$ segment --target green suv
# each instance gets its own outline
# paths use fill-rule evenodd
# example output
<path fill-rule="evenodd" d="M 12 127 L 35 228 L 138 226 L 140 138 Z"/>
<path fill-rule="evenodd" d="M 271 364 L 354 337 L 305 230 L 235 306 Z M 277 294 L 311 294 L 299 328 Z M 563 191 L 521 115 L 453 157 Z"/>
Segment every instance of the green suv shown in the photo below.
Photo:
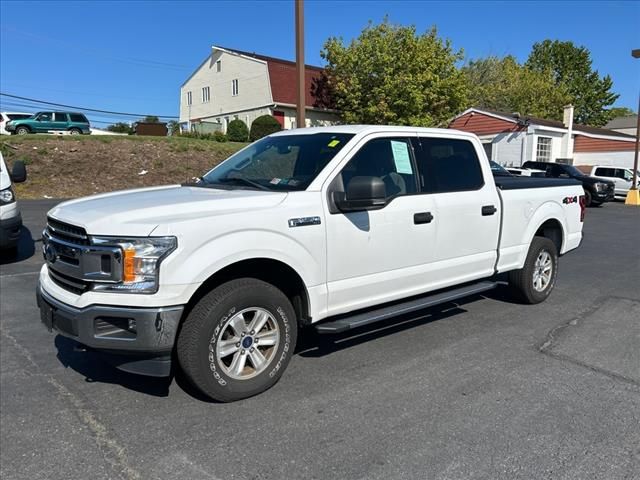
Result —
<path fill-rule="evenodd" d="M 26 119 L 12 120 L 6 124 L 5 129 L 11 134 L 23 135 L 31 133 L 44 133 L 60 131 L 67 131 L 71 134 L 90 134 L 90 125 L 88 120 L 82 113 L 70 112 L 39 112 Z"/>

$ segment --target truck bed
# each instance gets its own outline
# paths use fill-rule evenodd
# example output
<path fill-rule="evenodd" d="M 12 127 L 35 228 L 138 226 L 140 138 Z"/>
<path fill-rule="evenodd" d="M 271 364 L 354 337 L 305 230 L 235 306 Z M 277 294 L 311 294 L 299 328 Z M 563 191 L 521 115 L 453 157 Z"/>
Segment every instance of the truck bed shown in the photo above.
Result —
<path fill-rule="evenodd" d="M 511 177 L 505 176 L 494 177 L 496 186 L 501 190 L 533 189 L 534 188 L 560 187 L 581 185 L 581 183 L 573 179 L 544 178 L 538 177 L 529 177 L 515 176 Z"/>

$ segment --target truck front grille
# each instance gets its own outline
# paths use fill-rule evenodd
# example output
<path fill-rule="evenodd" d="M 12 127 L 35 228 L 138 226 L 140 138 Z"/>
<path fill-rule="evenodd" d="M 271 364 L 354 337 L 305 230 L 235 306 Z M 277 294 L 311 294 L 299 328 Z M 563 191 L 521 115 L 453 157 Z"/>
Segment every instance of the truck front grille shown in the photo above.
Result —
<path fill-rule="evenodd" d="M 43 233 L 43 254 L 48 267 L 50 277 L 54 283 L 68 291 L 78 295 L 90 290 L 98 283 L 116 283 L 121 281 L 122 269 L 122 253 L 119 246 L 93 245 L 89 236 L 84 228 L 76 226 L 48 217 L 47 226 Z"/>
<path fill-rule="evenodd" d="M 53 282 L 64 289 L 76 294 L 80 295 L 89 289 L 90 289 L 90 283 L 85 281 L 73 278 L 56 271 L 53 267 L 49 265 L 48 267 L 49 275 Z"/>
<path fill-rule="evenodd" d="M 89 245 L 90 241 L 86 232 L 83 228 L 71 225 L 54 219 L 48 216 L 47 223 L 47 230 L 50 236 L 76 245 Z"/>

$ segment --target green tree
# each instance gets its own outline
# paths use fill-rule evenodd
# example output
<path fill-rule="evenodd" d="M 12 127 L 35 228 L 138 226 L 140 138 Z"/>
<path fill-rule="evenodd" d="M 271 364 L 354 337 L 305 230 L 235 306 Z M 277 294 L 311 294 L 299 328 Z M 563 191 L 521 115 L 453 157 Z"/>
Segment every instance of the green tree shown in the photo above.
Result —
<path fill-rule="evenodd" d="M 529 115 L 544 118 L 561 120 L 563 115 L 563 108 L 570 100 L 570 95 L 564 86 L 557 86 L 549 74 L 531 70 L 519 64 L 513 56 L 508 56 L 503 58 L 493 57 L 472 61 L 462 69 L 468 84 L 470 105 L 478 107 L 506 112 L 518 112 L 522 115 Z"/>
<path fill-rule="evenodd" d="M 430 126 L 442 124 L 461 111 L 466 104 L 466 86 L 463 76 L 456 67 L 456 62 L 462 59 L 462 51 L 454 51 L 449 40 L 438 37 L 435 26 L 423 34 L 417 34 L 415 26 L 392 25 L 386 18 L 380 25 L 370 24 L 347 46 L 341 38 L 332 37 L 327 40 L 321 53 L 327 64 L 326 68 L 327 86 L 330 90 L 333 102 L 346 123 L 384 124 Z"/>
<path fill-rule="evenodd" d="M 608 110 L 608 112 L 610 119 L 628 116 L 635 115 L 635 113 L 632 109 L 625 107 L 612 107 L 612 108 Z"/>
<path fill-rule="evenodd" d="M 142 123 L 160 123 L 159 117 L 154 115 L 148 115 L 139 121 Z"/>
<path fill-rule="evenodd" d="M 133 128 L 128 123 L 122 122 L 117 122 L 117 123 L 110 125 L 106 127 L 106 130 L 117 133 L 120 133 L 133 134 L 134 132 Z"/>
<path fill-rule="evenodd" d="M 238 119 L 233 119 L 229 124 L 227 128 L 227 137 L 229 141 L 238 142 L 246 142 L 249 135 L 249 131 L 246 125 L 242 120 Z"/>
<path fill-rule="evenodd" d="M 258 117 L 252 122 L 249 137 L 251 141 L 255 141 L 266 136 L 281 130 L 281 125 L 273 116 L 269 115 L 264 115 L 259 117 Z"/>
<path fill-rule="evenodd" d="M 564 42 L 556 40 L 545 40 L 534 45 L 526 63 L 527 67 L 538 72 L 547 72 L 551 74 L 556 85 L 566 87 L 571 96 L 571 102 L 575 108 L 575 119 L 576 123 L 598 126 L 604 125 L 610 118 L 610 113 L 607 107 L 611 106 L 619 96 L 611 91 L 613 83 L 609 76 L 600 77 L 597 70 L 593 70 L 590 52 L 587 48 L 574 45 L 571 41 Z"/>

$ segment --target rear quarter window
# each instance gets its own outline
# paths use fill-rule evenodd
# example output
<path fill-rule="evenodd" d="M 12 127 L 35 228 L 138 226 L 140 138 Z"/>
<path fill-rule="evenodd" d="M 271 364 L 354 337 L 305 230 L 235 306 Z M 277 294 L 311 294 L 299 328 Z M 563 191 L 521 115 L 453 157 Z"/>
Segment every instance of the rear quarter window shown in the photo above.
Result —
<path fill-rule="evenodd" d="M 84 115 L 80 114 L 75 114 L 73 113 L 68 116 L 70 116 L 70 120 L 71 122 L 82 123 L 89 123 L 87 119 Z"/>
<path fill-rule="evenodd" d="M 7 116 L 9 120 L 17 120 L 29 118 L 32 115 L 26 114 L 8 114 L 5 116 Z"/>

